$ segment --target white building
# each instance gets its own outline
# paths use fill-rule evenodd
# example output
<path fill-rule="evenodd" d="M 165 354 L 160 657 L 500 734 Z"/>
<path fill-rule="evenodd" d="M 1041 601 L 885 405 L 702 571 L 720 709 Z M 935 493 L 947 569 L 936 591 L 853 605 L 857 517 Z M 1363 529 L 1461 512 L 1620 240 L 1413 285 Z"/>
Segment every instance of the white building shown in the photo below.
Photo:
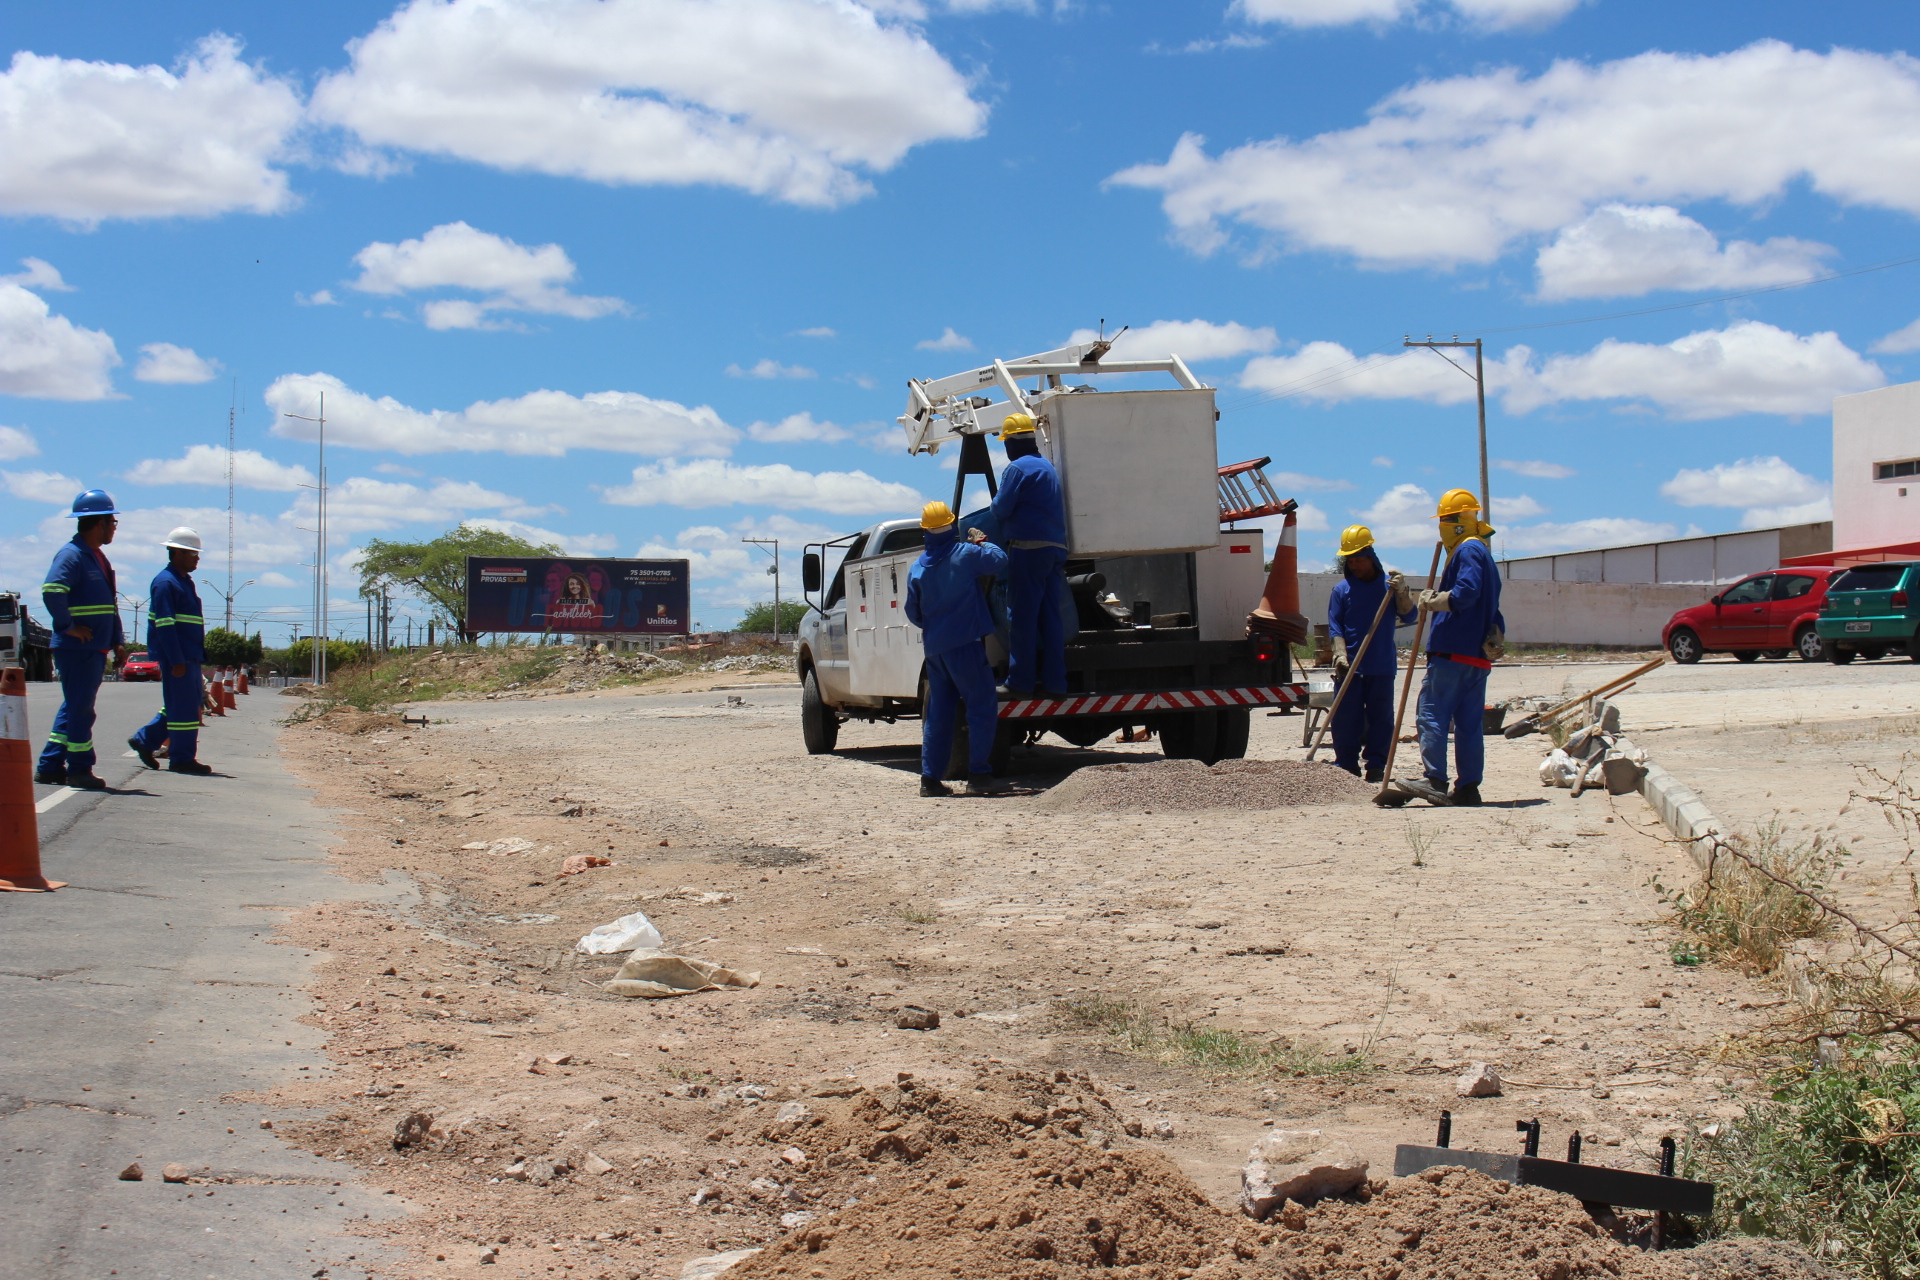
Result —
<path fill-rule="evenodd" d="M 1843 551 L 1887 547 L 1920 542 L 1920 382 L 1911 382 L 1835 398 L 1833 414 L 1833 548 Z"/>

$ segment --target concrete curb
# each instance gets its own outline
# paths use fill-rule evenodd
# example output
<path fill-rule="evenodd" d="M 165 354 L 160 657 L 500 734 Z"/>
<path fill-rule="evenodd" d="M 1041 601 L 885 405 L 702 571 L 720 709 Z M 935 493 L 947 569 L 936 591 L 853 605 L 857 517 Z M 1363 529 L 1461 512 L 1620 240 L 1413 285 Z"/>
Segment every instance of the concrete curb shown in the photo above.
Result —
<path fill-rule="evenodd" d="M 1701 843 L 1706 836 L 1724 833 L 1724 827 L 1698 794 L 1657 763 L 1647 760 L 1639 792 L 1676 838 L 1686 843 L 1689 852 L 1704 874 L 1707 868 L 1707 857 Z"/>

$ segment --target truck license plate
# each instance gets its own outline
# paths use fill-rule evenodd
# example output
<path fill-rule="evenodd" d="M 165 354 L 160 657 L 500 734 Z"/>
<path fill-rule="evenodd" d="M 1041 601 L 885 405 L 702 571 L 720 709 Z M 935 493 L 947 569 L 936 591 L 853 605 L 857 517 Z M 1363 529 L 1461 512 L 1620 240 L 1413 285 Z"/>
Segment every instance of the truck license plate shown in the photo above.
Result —
<path fill-rule="evenodd" d="M 1847 633 L 1865 633 L 1871 631 L 1872 623 L 1868 621 L 1848 621 L 1845 628 Z"/>

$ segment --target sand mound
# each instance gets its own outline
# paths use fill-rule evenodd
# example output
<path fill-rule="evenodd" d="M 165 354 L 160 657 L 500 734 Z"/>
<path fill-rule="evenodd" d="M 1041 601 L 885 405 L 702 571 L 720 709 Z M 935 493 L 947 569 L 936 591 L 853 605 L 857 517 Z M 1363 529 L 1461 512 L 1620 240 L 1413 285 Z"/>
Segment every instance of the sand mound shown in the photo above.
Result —
<path fill-rule="evenodd" d="M 405 726 L 400 715 L 393 713 L 370 713 L 346 706 L 337 706 L 311 721 L 315 726 L 334 732 L 347 735 L 359 735 L 382 730 L 404 730 Z"/>
<path fill-rule="evenodd" d="M 1043 812 L 1119 811 L 1148 812 L 1227 808 L 1268 809 L 1314 805 L 1358 804 L 1370 800 L 1376 789 L 1327 762 L 1228 760 L 1209 767 L 1195 760 L 1151 760 L 1140 763 L 1121 763 L 1080 769 L 1037 801 L 1034 807 Z"/>

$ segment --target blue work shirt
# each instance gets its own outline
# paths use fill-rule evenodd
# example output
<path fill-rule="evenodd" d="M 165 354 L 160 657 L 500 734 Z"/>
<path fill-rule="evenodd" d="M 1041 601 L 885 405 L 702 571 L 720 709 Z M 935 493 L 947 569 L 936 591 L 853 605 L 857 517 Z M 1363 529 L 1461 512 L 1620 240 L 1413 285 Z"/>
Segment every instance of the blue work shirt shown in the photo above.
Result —
<path fill-rule="evenodd" d="M 1041 542 L 1067 546 L 1063 496 L 1058 474 L 1051 462 L 1043 456 L 1035 454 L 1012 459 L 1002 473 L 992 509 L 999 522 L 1002 539 L 1007 542 Z"/>
<path fill-rule="evenodd" d="M 148 636 L 149 652 L 166 675 L 174 664 L 198 664 L 204 661 L 204 621 L 201 603 L 191 577 L 168 564 L 152 581 Z"/>
<path fill-rule="evenodd" d="M 1502 584 L 1498 568 L 1487 545 L 1479 539 L 1467 539 L 1454 549 L 1435 589 L 1450 593 L 1450 611 L 1438 613 L 1427 648 L 1433 654 L 1456 654 L 1484 661 L 1483 647 L 1489 630 L 1498 625 L 1504 633 L 1504 621 L 1499 608 Z"/>
<path fill-rule="evenodd" d="M 1360 581 L 1348 573 L 1333 587 L 1328 606 L 1329 633 L 1344 640 L 1349 663 L 1354 662 L 1385 596 L 1390 591 L 1387 572 L 1369 548 L 1346 558 L 1349 565 L 1360 555 L 1372 558 L 1377 573 L 1371 581 Z M 1357 671 L 1367 675 L 1392 675 L 1396 669 L 1396 653 L 1393 634 L 1394 623 L 1411 624 L 1417 616 L 1417 609 L 1400 614 L 1390 609 L 1391 618 L 1384 618 L 1363 659 L 1356 663 Z"/>
<path fill-rule="evenodd" d="M 56 553 L 43 586 L 43 601 L 50 615 L 55 649 L 105 652 L 125 642 L 118 610 L 115 576 L 103 553 L 97 553 L 77 535 Z M 74 625 L 87 625 L 92 631 L 92 639 L 84 642 L 66 633 Z"/>
<path fill-rule="evenodd" d="M 956 525 L 946 530 L 928 533 L 923 551 L 910 570 L 905 609 L 909 621 L 922 630 L 924 653 L 931 658 L 979 640 L 996 629 L 979 579 L 997 576 L 1007 565 L 1006 553 L 991 543 L 960 543 Z"/>

